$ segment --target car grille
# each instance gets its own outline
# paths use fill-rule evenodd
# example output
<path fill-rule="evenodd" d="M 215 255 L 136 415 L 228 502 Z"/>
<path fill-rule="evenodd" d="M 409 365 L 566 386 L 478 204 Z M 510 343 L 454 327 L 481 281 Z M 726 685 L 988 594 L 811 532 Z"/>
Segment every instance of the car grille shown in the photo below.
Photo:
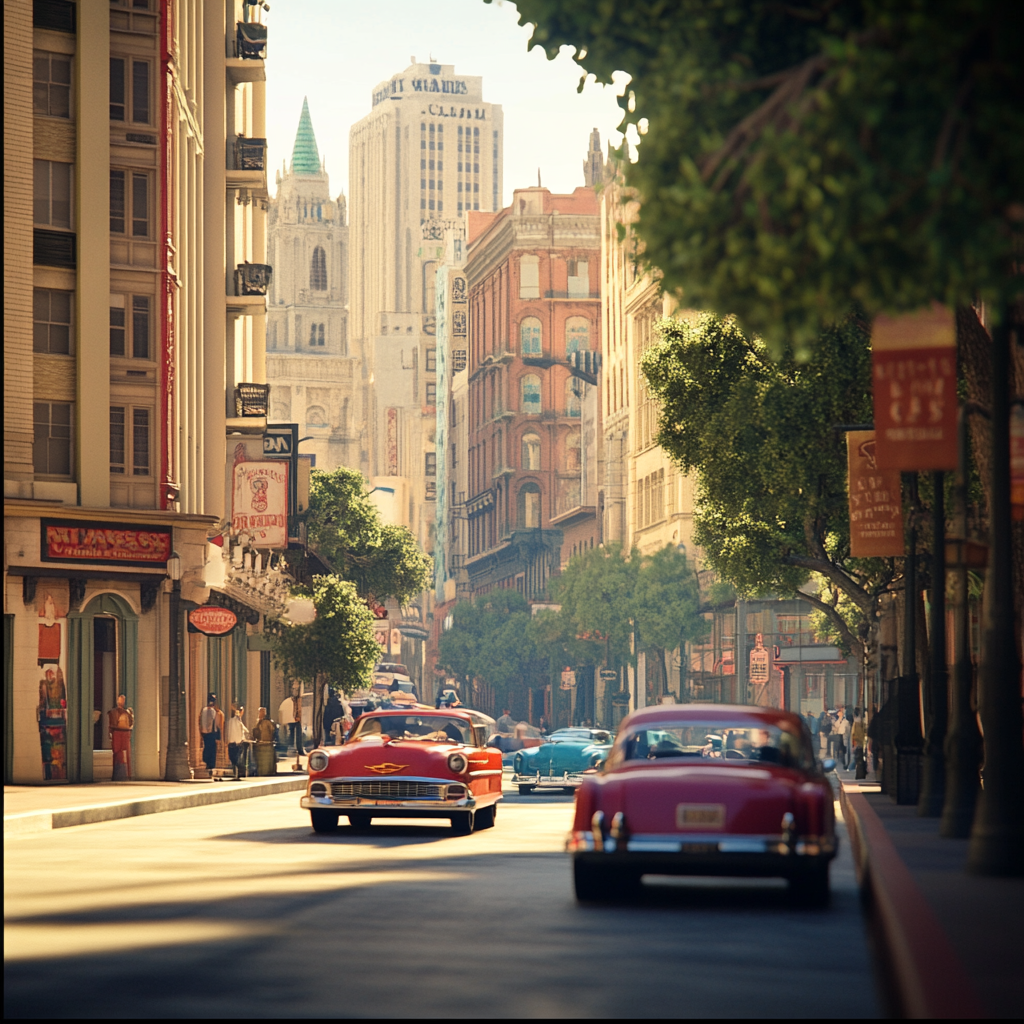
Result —
<path fill-rule="evenodd" d="M 331 787 L 332 797 L 355 797 L 393 799 L 399 800 L 417 798 L 444 799 L 446 787 L 443 785 L 405 780 L 381 780 L 379 781 L 344 782 L 333 783 Z"/>

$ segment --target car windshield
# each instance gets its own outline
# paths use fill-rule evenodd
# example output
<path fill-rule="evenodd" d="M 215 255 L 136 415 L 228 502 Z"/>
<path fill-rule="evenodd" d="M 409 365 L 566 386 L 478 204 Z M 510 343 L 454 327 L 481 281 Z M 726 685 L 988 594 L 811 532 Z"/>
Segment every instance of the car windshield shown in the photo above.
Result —
<path fill-rule="evenodd" d="M 351 739 L 359 739 L 374 735 L 386 735 L 395 740 L 413 740 L 452 743 L 472 743 L 472 735 L 469 723 L 463 720 L 443 715 L 363 715 L 353 729 Z"/>
<path fill-rule="evenodd" d="M 554 732 L 548 738 L 548 742 L 583 742 L 588 743 L 592 742 L 605 743 L 610 742 L 610 734 L 604 731 L 575 728 L 566 728 Z"/>
<path fill-rule="evenodd" d="M 811 746 L 801 731 L 792 731 L 767 724 L 753 727 L 748 724 L 708 723 L 687 722 L 633 730 L 624 737 L 622 744 L 622 760 L 629 761 L 668 758 L 690 758 L 706 762 L 724 760 L 737 764 L 752 763 L 771 763 L 786 767 L 811 768 L 814 762 Z"/>

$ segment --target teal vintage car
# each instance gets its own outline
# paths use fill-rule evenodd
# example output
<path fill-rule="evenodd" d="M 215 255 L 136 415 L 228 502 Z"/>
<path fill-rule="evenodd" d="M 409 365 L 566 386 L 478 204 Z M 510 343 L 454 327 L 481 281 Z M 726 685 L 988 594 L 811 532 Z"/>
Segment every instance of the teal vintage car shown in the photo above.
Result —
<path fill-rule="evenodd" d="M 571 793 L 582 784 L 582 773 L 602 765 L 611 748 L 613 737 L 609 731 L 602 729 L 574 727 L 554 731 L 540 746 L 518 750 L 514 756 L 512 783 L 518 786 L 520 794 L 527 794 L 539 789 L 557 789 Z"/>

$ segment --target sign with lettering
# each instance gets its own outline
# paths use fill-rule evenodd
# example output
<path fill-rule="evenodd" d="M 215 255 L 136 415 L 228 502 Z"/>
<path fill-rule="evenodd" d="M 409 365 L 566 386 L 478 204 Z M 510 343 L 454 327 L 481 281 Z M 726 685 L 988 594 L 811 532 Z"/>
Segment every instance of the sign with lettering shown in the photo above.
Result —
<path fill-rule="evenodd" d="M 387 476 L 398 476 L 398 408 L 391 407 L 386 409 L 386 428 L 385 449 L 387 472 Z"/>
<path fill-rule="evenodd" d="M 217 606 L 206 605 L 192 610 L 188 616 L 188 622 L 191 629 L 208 636 L 222 636 L 234 629 L 238 622 L 236 614 L 229 609 Z"/>
<path fill-rule="evenodd" d="M 42 519 L 40 558 L 46 562 L 65 562 L 163 568 L 172 550 L 172 527 L 107 522 Z"/>
<path fill-rule="evenodd" d="M 263 436 L 263 453 L 266 458 L 290 458 L 295 450 L 298 428 L 298 424 L 283 424 L 279 425 L 268 425 L 265 429 Z"/>
<path fill-rule="evenodd" d="M 875 459 L 879 469 L 912 471 L 917 470 L 953 470 L 957 464 L 956 420 L 957 416 L 956 369 L 957 362 L 955 321 L 952 311 L 936 303 L 927 309 L 904 315 L 875 317 L 872 333 L 873 387 L 876 439 Z"/>
<path fill-rule="evenodd" d="M 905 554 L 900 482 L 898 470 L 882 470 L 877 467 L 875 431 L 852 431 L 847 434 L 848 456 L 848 478 L 851 556 L 856 557 L 887 557 L 900 556 Z"/>
<path fill-rule="evenodd" d="M 566 668 L 561 672 L 560 683 L 560 689 L 567 691 L 572 690 L 576 684 L 576 673 L 570 668 Z"/>
<path fill-rule="evenodd" d="M 749 652 L 749 683 L 756 685 L 763 685 L 769 682 L 770 674 L 770 656 L 769 651 L 763 647 L 763 634 L 757 633 L 755 641 L 755 648 Z"/>
<path fill-rule="evenodd" d="M 245 461 L 235 464 L 233 477 L 232 530 L 234 534 L 247 533 L 252 539 L 252 545 L 259 548 L 287 548 L 287 524 L 289 481 L 288 461 L 270 461 Z"/>

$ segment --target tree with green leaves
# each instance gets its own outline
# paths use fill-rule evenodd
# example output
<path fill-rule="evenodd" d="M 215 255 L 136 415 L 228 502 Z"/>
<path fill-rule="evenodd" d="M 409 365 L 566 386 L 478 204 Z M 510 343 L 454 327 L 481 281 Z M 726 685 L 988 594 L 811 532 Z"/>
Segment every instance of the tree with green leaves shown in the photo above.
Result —
<path fill-rule="evenodd" d="M 334 575 L 313 577 L 311 595 L 316 611 L 316 619 L 308 624 L 283 626 L 275 639 L 274 650 L 275 660 L 288 677 L 309 684 L 314 693 L 313 732 L 316 743 L 322 742 L 326 687 L 348 694 L 365 685 L 380 655 L 380 648 L 374 637 L 372 613 L 353 583 Z"/>
<path fill-rule="evenodd" d="M 845 435 L 828 428 L 832 424 L 862 422 L 871 415 L 870 360 L 867 325 L 857 316 L 848 317 L 815 344 L 807 361 L 772 359 L 765 343 L 745 335 L 735 321 L 704 313 L 695 324 L 669 318 L 658 325 L 660 340 L 644 357 L 643 370 L 662 407 L 658 440 L 670 455 L 698 480 L 694 538 L 705 551 L 709 566 L 744 594 L 801 596 L 825 617 L 846 648 L 863 659 L 873 650 L 877 604 L 896 576 L 892 560 L 850 558 Z M 812 577 L 819 585 L 819 594 L 807 594 L 805 586 Z"/>

